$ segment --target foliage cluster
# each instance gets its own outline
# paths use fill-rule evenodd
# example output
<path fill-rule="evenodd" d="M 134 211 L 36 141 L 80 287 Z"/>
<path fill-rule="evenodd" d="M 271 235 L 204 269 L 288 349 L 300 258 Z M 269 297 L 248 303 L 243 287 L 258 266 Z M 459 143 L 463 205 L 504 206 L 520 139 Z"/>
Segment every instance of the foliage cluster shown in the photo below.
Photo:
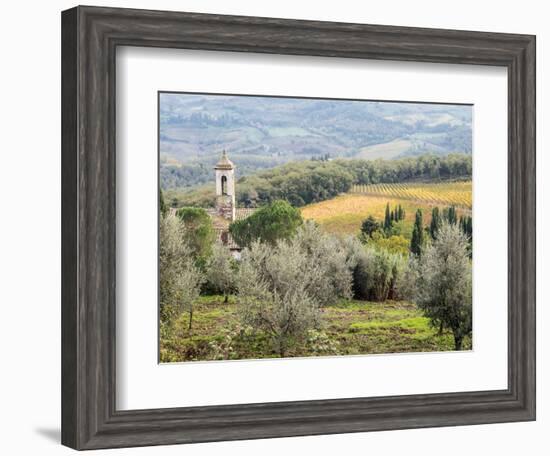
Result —
<path fill-rule="evenodd" d="M 300 211 L 292 206 L 286 201 L 276 201 L 271 204 L 259 209 L 250 216 L 244 219 L 235 221 L 230 225 L 229 230 L 233 238 L 239 246 L 248 247 L 255 241 L 265 242 L 274 245 L 280 239 L 288 239 L 292 237 L 298 228 L 303 222 Z"/>
<path fill-rule="evenodd" d="M 415 180 L 445 180 L 471 177 L 471 156 L 462 154 L 451 154 L 446 156 L 424 155 L 418 157 L 393 160 L 361 160 L 305 161 L 288 164 L 239 179 L 237 197 L 238 203 L 244 206 L 257 206 L 279 199 L 287 200 L 296 207 L 332 198 L 338 194 L 348 192 L 353 185 L 404 182 Z"/>
<path fill-rule="evenodd" d="M 171 324 L 175 317 L 183 312 L 189 312 L 189 328 L 192 327 L 193 305 L 198 298 L 204 281 L 202 273 L 195 264 L 191 249 L 186 241 L 187 236 L 185 228 L 178 218 L 173 215 L 168 214 L 160 218 L 159 235 L 159 275 L 160 323 L 161 335 L 167 324 Z"/>
<path fill-rule="evenodd" d="M 468 240 L 457 224 L 452 224 L 444 222 L 438 232 L 435 240 L 427 246 L 418 264 L 418 268 L 410 270 L 415 276 L 412 282 L 415 286 L 413 293 L 413 299 L 431 321 L 433 325 L 442 329 L 448 328 L 452 331 L 456 350 L 461 350 L 464 338 L 471 334 L 472 326 L 472 280 Z"/>
<path fill-rule="evenodd" d="M 471 156 L 463 154 L 450 154 L 446 156 L 424 155 L 392 160 L 335 159 L 330 161 L 310 160 L 296 161 L 240 178 L 237 182 L 237 205 L 244 207 L 258 207 L 279 200 L 285 200 L 297 207 L 330 199 L 340 194 L 349 192 L 353 186 L 386 183 L 470 179 L 472 167 Z M 176 193 L 169 191 L 171 205 L 175 197 L 178 205 L 199 206 L 213 206 L 215 201 L 214 190 L 210 184 L 190 191 Z"/>
<path fill-rule="evenodd" d="M 204 264 L 211 253 L 212 245 L 215 239 L 215 234 L 211 218 L 205 210 L 201 208 L 187 207 L 177 209 L 176 215 L 183 223 L 184 229 L 183 233 L 184 241 L 190 249 L 190 254 L 199 266 Z"/>
<path fill-rule="evenodd" d="M 454 208 L 433 211 L 431 225 L 423 227 L 422 211 L 417 211 L 410 244 L 411 256 L 407 251 L 407 240 L 403 235 L 405 221 L 400 219 L 400 208 L 388 209 L 390 222 L 389 231 L 372 219 L 365 220 L 363 238 L 339 237 L 328 234 L 311 221 L 303 222 L 299 212 L 285 201 L 276 201 L 256 212 L 242 229 L 242 239 L 238 222 L 232 225 L 232 235 L 246 246 L 239 261 L 234 260 L 226 246 L 213 242 L 211 220 L 203 209 L 183 208 L 174 216 L 168 212 L 161 216 L 160 235 L 161 336 L 170 329 L 170 324 L 186 312 L 189 316 L 188 331 L 192 330 L 194 306 L 201 293 L 212 292 L 222 294 L 226 304 L 232 294 L 238 307 L 240 331 L 229 335 L 209 348 L 221 357 L 236 353 L 235 343 L 243 343 L 245 332 L 250 343 L 268 343 L 276 355 L 285 356 L 307 346 L 311 352 L 328 353 L 337 351 L 338 344 L 326 341 L 325 309 L 351 299 L 380 302 L 407 298 L 415 302 L 434 327 L 452 332 L 456 350 L 460 349 L 471 333 L 471 272 L 469 238 L 467 232 L 468 222 L 466 218 L 458 219 Z"/>

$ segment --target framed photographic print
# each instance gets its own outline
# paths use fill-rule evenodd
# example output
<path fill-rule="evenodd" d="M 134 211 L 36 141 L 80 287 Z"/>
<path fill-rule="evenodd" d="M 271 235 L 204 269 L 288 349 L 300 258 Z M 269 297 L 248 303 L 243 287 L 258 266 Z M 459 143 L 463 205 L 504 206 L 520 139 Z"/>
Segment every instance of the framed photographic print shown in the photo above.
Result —
<path fill-rule="evenodd" d="M 534 420 L 535 412 L 535 36 L 77 6 L 62 13 L 62 442 L 76 450 Z"/>

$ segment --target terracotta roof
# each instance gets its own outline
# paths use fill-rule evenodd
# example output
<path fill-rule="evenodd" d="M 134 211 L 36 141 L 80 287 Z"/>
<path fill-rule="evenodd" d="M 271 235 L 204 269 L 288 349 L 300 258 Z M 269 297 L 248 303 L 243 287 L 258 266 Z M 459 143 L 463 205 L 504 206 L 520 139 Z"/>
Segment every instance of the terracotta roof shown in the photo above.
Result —
<path fill-rule="evenodd" d="M 255 208 L 236 208 L 235 213 L 235 220 L 241 220 L 246 218 L 252 215 L 257 209 Z"/>
<path fill-rule="evenodd" d="M 216 239 L 220 241 L 231 250 L 241 250 L 241 248 L 233 239 L 228 230 L 230 221 L 216 214 L 215 209 L 207 209 L 208 212 L 212 219 L 216 235 Z M 241 220 L 246 218 L 253 214 L 256 210 L 256 208 L 235 208 L 235 220 Z"/>
<path fill-rule="evenodd" d="M 210 208 L 206 210 L 210 217 L 211 217 L 214 228 L 215 229 L 227 229 L 229 225 L 230 221 L 221 216 L 217 214 L 216 210 L 214 208 Z"/>

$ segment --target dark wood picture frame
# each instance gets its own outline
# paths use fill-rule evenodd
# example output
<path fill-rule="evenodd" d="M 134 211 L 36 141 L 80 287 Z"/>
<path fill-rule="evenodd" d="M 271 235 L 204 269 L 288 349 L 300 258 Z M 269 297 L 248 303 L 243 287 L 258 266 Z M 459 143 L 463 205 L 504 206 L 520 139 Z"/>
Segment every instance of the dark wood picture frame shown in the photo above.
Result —
<path fill-rule="evenodd" d="M 62 12 L 62 443 L 76 449 L 87 449 L 324 434 L 535 420 L 535 36 L 323 22 L 92 7 L 78 7 Z M 508 388 L 504 390 L 383 397 L 121 411 L 115 407 L 115 221 L 115 51 L 117 46 L 140 46 L 390 60 L 502 66 L 508 69 Z"/>

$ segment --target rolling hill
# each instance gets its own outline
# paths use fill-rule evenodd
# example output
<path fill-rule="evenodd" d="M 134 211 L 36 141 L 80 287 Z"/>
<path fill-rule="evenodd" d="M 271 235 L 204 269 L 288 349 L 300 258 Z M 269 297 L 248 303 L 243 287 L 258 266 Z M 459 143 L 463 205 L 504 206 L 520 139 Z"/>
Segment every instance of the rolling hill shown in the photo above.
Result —
<path fill-rule="evenodd" d="M 441 155 L 456 152 L 470 154 L 472 149 L 472 106 L 435 104 L 291 98 L 161 93 L 159 108 L 160 124 L 161 183 L 164 188 L 190 187 L 207 182 L 211 177 L 211 169 L 217 160 L 222 149 L 226 149 L 237 168 L 238 177 L 247 176 L 259 170 L 269 169 L 291 161 L 333 158 L 393 158 L 430 153 Z"/>

